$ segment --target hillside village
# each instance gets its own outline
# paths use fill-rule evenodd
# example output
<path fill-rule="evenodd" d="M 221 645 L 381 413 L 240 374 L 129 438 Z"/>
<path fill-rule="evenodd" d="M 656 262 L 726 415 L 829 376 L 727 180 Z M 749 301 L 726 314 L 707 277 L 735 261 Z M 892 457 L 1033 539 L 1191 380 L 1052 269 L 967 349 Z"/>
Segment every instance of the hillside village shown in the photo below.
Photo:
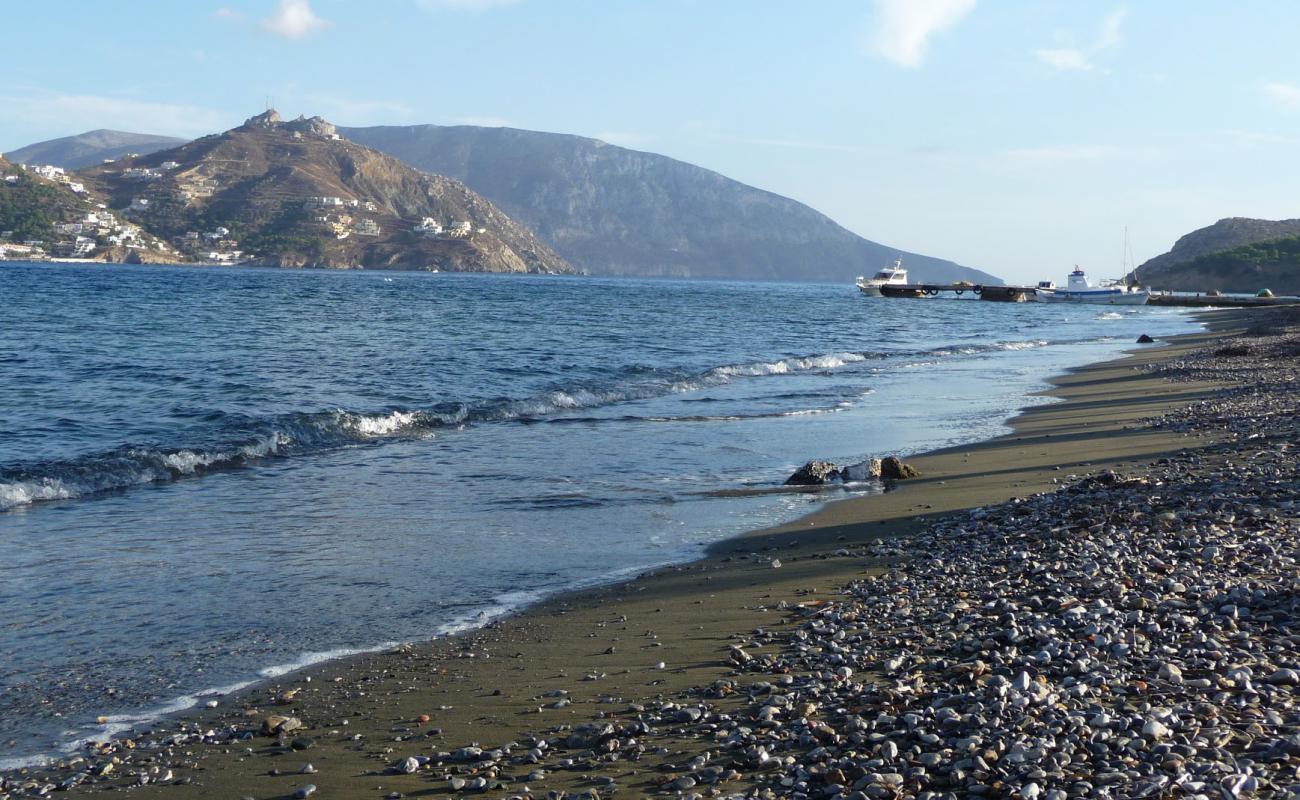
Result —
<path fill-rule="evenodd" d="M 233 131 L 199 140 L 153 157 L 132 153 L 77 171 L 42 164 L 11 164 L 0 157 L 0 224 L 12 217 L 26 222 L 0 229 L 0 259 L 180 262 L 220 264 L 267 263 L 290 265 L 360 266 L 382 244 L 382 260 L 389 265 L 407 260 L 404 251 L 426 268 L 486 268 L 475 238 L 495 239 L 486 220 L 427 213 L 435 209 L 413 197 L 388 198 L 361 190 L 346 194 L 312 194 L 310 188 L 347 188 L 347 178 L 330 177 L 335 168 L 343 177 L 354 173 L 363 148 L 340 137 L 333 125 L 318 117 L 283 121 L 273 110 L 253 117 Z M 544 257 L 538 271 L 564 271 L 561 260 L 528 234 L 530 250 Z M 436 179 L 401 165 L 400 181 L 430 184 L 422 192 L 434 192 Z M 260 153 L 286 134 L 299 150 Z M 470 249 L 439 260 L 434 254 L 460 245 Z M 510 271 L 528 270 L 515 254 L 505 266 Z M 320 145 L 339 148 L 329 162 L 321 154 Z M 483 200 L 489 218 L 499 215 L 503 224 L 514 225 Z M 383 163 L 382 179 L 400 170 Z M 500 250 L 498 242 L 488 241 L 487 250 Z M 312 163 L 295 163 L 292 152 Z M 366 180 L 366 190 L 381 181 Z M 301 251 L 286 260 L 286 250 Z"/>

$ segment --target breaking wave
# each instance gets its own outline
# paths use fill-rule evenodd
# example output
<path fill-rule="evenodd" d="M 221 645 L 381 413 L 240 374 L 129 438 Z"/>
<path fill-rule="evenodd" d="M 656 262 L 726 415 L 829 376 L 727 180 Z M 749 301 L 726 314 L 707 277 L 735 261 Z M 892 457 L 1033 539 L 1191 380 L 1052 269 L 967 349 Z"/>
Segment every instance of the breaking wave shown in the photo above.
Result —
<path fill-rule="evenodd" d="M 605 386 L 576 386 L 560 388 L 529 398 L 475 404 L 445 403 L 426 409 L 398 409 L 369 414 L 343 410 L 289 414 L 267 420 L 247 422 L 214 431 L 217 444 L 201 447 L 160 447 L 126 446 L 69 460 L 0 466 L 0 512 L 41 502 L 67 500 L 247 466 L 260 460 L 293 456 L 386 440 L 430 438 L 439 430 L 479 423 L 518 421 L 525 423 L 539 421 L 556 414 L 705 389 L 744 379 L 831 371 L 867 361 L 901 356 L 974 354 L 1042 346 L 1046 341 L 983 344 L 916 352 L 839 352 L 719 366 L 701 371 L 636 369 Z M 682 417 L 645 418 L 650 421 L 708 421 L 746 418 L 750 415 L 703 415 Z M 796 416 L 833 413 L 844 406 L 775 412 L 769 416 Z"/>

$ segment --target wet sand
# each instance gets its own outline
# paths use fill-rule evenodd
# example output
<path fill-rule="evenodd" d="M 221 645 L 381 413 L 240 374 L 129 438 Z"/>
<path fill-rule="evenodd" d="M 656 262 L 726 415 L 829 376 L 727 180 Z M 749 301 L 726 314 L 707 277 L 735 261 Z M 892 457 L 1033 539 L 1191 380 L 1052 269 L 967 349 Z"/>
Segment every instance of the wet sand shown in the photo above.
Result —
<path fill-rule="evenodd" d="M 619 585 L 565 595 L 475 633 L 313 667 L 220 701 L 219 707 L 159 726 L 157 730 L 217 731 L 227 727 L 255 731 L 270 714 L 293 715 L 306 726 L 285 736 L 206 744 L 199 735 L 170 748 L 142 749 L 119 743 L 92 760 L 97 765 L 123 759 L 104 777 L 88 777 L 76 791 L 136 785 L 143 770 L 156 784 L 132 789 L 137 796 L 287 798 L 306 783 L 319 787 L 313 797 L 454 796 L 437 764 L 458 748 L 473 745 L 489 749 L 516 742 L 515 755 L 525 753 L 537 737 L 561 742 L 575 727 L 599 719 L 635 719 L 638 706 L 682 699 L 683 691 L 724 679 L 735 670 L 727 658 L 732 645 L 743 641 L 749 654 L 762 657 L 765 637 L 755 629 L 776 630 L 789 625 L 788 607 L 815 602 L 878 567 L 860 551 L 869 543 L 914 533 L 944 514 L 1052 490 L 1063 481 L 1109 468 L 1139 474 L 1144 464 L 1179 451 L 1214 444 L 1213 435 L 1190 435 L 1149 428 L 1141 422 L 1214 395 L 1215 385 L 1167 381 L 1138 370 L 1143 363 L 1172 359 L 1240 326 L 1243 315 L 1210 315 L 1213 331 L 1142 348 L 1126 358 L 1086 367 L 1057 378 L 1049 394 L 1060 402 L 1031 407 L 1011 422 L 1012 433 L 977 445 L 946 449 L 907 459 L 923 474 L 889 492 L 835 502 L 800 520 L 719 543 L 703 561 L 654 572 Z M 675 737 L 661 728 L 642 753 L 613 762 L 553 768 L 567 753 L 545 757 L 546 775 L 529 780 L 530 766 L 519 763 L 489 776 L 488 797 L 555 791 L 608 793 L 607 780 L 614 779 L 623 797 L 656 792 L 666 764 L 679 765 L 705 746 L 697 735 Z M 55 783 L 87 767 L 8 776 L 19 785 L 32 777 Z M 412 774 L 385 774 L 405 757 L 430 758 Z M 728 793 L 746 788 L 739 783 L 725 786 Z M 316 772 L 299 774 L 309 762 Z"/>

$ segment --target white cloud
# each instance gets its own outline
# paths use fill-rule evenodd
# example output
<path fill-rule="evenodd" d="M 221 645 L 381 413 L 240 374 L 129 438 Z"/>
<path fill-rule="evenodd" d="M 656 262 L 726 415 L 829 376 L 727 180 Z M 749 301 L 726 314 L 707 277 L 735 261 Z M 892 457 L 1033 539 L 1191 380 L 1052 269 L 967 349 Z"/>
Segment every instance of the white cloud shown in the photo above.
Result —
<path fill-rule="evenodd" d="M 211 14 L 211 19 L 217 21 L 238 24 L 245 22 L 245 16 L 241 13 L 228 7 L 221 7 Z"/>
<path fill-rule="evenodd" d="M 902 67 L 917 67 L 924 59 L 929 41 L 933 35 L 960 22 L 976 7 L 976 0 L 876 0 L 876 26 L 870 42 L 871 48 L 885 58 Z"/>
<path fill-rule="evenodd" d="M 1243 130 L 1229 130 L 1226 134 L 1239 144 L 1247 146 L 1260 145 L 1277 145 L 1289 147 L 1300 146 L 1300 137 L 1288 136 L 1264 132 L 1259 132 Z"/>
<path fill-rule="evenodd" d="M 1069 45 L 1069 37 L 1058 34 L 1058 39 L 1066 38 L 1066 43 L 1058 47 L 1036 49 L 1030 52 L 1040 61 L 1059 70 L 1072 70 L 1085 71 L 1094 69 L 1093 60 L 1098 54 L 1117 47 L 1122 40 L 1122 26 L 1128 15 L 1127 9 L 1120 7 L 1108 14 L 1103 21 L 1101 33 L 1091 47 L 1081 48 Z"/>
<path fill-rule="evenodd" d="M 359 99 L 345 96 L 328 94 L 307 94 L 301 96 L 300 102 L 310 110 L 306 113 L 322 115 L 332 122 L 345 125 L 389 124 L 395 118 L 404 119 L 409 118 L 414 114 L 414 110 L 409 104 L 396 100 L 372 99 Z M 286 93 L 293 94 L 292 88 Z"/>
<path fill-rule="evenodd" d="M 1033 54 L 1041 61 L 1057 69 L 1064 70 L 1091 70 L 1093 66 L 1083 52 L 1074 48 L 1057 48 L 1055 49 L 1042 49 L 1034 50 Z"/>
<path fill-rule="evenodd" d="M 1009 149 L 1002 152 L 999 157 L 1004 161 L 1019 165 L 1041 165 L 1051 163 L 1091 161 L 1134 155 L 1139 150 L 1108 145 L 1062 145 Z"/>
<path fill-rule="evenodd" d="M 1287 111 L 1300 111 L 1300 86 L 1292 83 L 1278 82 L 1272 82 L 1265 85 L 1264 90 L 1269 99 L 1278 107 Z"/>
<path fill-rule="evenodd" d="M 1107 16 L 1104 22 L 1102 34 L 1096 46 L 1098 50 L 1110 49 L 1118 45 L 1121 41 L 1121 28 L 1128 14 L 1127 9 L 1120 7 Z"/>
<path fill-rule="evenodd" d="M 524 0 L 416 0 L 417 4 L 427 10 L 445 10 L 478 12 L 500 7 L 515 5 Z"/>
<path fill-rule="evenodd" d="M 105 128 L 157 134 L 191 137 L 223 130 L 229 126 L 230 120 L 223 114 L 214 110 L 193 105 L 160 103 L 108 96 L 43 93 L 32 93 L 18 96 L 0 96 L 0 120 L 27 126 L 66 130 L 66 135 L 92 129 Z"/>
<path fill-rule="evenodd" d="M 313 32 L 330 26 L 330 22 L 319 17 L 311 9 L 309 0 L 280 0 L 277 10 L 270 16 L 261 21 L 261 26 L 266 30 L 277 35 L 293 39 L 301 38 Z"/>

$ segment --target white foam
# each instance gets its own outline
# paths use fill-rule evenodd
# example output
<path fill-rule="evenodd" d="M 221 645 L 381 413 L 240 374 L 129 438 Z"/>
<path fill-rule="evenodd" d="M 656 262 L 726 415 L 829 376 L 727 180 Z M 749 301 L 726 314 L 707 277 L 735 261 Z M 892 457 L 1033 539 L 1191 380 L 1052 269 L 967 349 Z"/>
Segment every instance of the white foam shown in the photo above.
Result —
<path fill-rule="evenodd" d="M 795 358 L 788 358 L 773 362 L 764 362 L 720 367 L 712 370 L 710 374 L 726 377 L 753 377 L 784 374 L 801 371 L 834 369 L 848 364 L 866 360 L 866 356 L 859 353 L 842 352 L 832 354 Z"/>
<path fill-rule="evenodd" d="M 51 478 L 45 478 L 34 481 L 22 481 L 0 484 L 0 512 L 36 502 L 66 499 L 76 497 L 76 492 L 64 484 L 62 480 Z"/>
<path fill-rule="evenodd" d="M 348 415 L 344 427 L 364 436 L 387 436 L 412 426 L 418 420 L 418 414 L 413 412 L 394 411 L 388 414 L 371 416 L 361 415 Z"/>
<path fill-rule="evenodd" d="M 390 641 L 372 646 L 357 648 L 340 648 L 304 653 L 294 660 L 286 663 L 263 668 L 256 673 L 263 679 L 275 678 L 298 671 L 313 665 L 346 657 L 390 650 L 398 646 L 400 642 Z M 256 681 L 248 681 L 237 688 L 243 688 Z"/>

